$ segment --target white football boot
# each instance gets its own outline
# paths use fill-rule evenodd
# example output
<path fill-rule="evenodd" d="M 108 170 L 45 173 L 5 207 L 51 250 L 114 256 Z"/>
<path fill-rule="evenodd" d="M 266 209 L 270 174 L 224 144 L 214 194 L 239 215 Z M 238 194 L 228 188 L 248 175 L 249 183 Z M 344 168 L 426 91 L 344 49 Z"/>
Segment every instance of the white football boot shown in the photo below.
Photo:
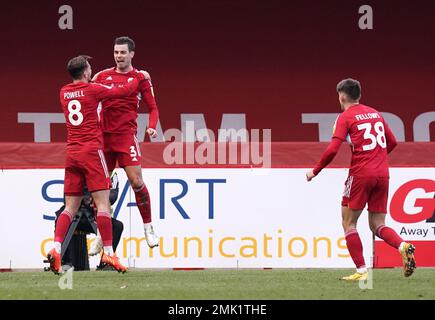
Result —
<path fill-rule="evenodd" d="M 100 253 L 103 248 L 103 244 L 102 239 L 100 235 L 98 235 L 91 244 L 89 252 L 88 251 L 89 256 L 94 256 Z"/>
<path fill-rule="evenodd" d="M 144 224 L 145 237 L 148 245 L 151 249 L 152 248 L 159 246 L 159 238 L 155 233 L 152 225 L 150 224 Z"/>

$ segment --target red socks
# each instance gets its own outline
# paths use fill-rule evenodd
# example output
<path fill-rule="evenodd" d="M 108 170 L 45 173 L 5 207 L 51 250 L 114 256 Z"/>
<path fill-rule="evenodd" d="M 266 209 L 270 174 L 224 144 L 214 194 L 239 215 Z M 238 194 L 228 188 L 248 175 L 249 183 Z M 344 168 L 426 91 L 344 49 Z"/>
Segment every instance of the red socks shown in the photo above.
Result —
<path fill-rule="evenodd" d="M 137 189 L 132 188 L 135 193 L 136 203 L 142 217 L 143 223 L 149 223 L 152 221 L 151 212 L 151 205 L 150 200 L 149 193 L 145 185 L 145 183 L 143 186 Z"/>
<path fill-rule="evenodd" d="M 364 268 L 365 267 L 365 263 L 363 255 L 363 248 L 361 240 L 358 233 L 356 229 L 352 229 L 345 233 L 346 242 L 348 250 L 351 256 L 353 261 L 358 269 L 360 268 Z"/>
<path fill-rule="evenodd" d="M 110 213 L 106 212 L 98 212 L 97 215 L 97 225 L 102 239 L 103 245 L 104 246 L 112 246 L 112 224 L 111 217 Z"/>
<path fill-rule="evenodd" d="M 62 243 L 63 242 L 67 232 L 70 224 L 73 218 L 72 214 L 67 211 L 63 211 L 59 216 L 56 223 L 55 233 L 55 237 L 54 241 Z"/>
<path fill-rule="evenodd" d="M 403 240 L 393 229 L 384 225 L 382 225 L 377 228 L 376 233 L 377 236 L 385 241 L 386 243 L 395 248 L 398 249 Z"/>
<path fill-rule="evenodd" d="M 352 229 L 345 233 L 345 236 L 348 250 L 357 268 L 365 267 L 365 263 L 363 255 L 363 247 L 358 233 L 356 229 Z M 392 229 L 383 225 L 378 227 L 376 231 L 376 235 L 383 240 L 388 244 L 393 247 L 397 249 L 404 240 Z"/>
<path fill-rule="evenodd" d="M 97 223 L 104 246 L 112 246 L 112 226 L 111 217 L 110 213 L 104 212 L 97 212 Z M 73 217 L 68 211 L 65 211 L 60 214 L 56 223 L 55 236 L 54 242 L 63 242 Z"/>

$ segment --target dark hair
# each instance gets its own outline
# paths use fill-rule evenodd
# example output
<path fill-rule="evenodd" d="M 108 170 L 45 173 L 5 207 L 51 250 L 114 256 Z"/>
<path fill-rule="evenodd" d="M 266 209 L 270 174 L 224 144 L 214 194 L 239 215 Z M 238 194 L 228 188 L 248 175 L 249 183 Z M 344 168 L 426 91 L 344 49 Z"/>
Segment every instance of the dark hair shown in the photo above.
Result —
<path fill-rule="evenodd" d="M 346 94 L 352 101 L 356 101 L 360 99 L 361 95 L 361 86 L 359 81 L 350 78 L 340 81 L 337 85 L 337 92 L 341 92 Z"/>
<path fill-rule="evenodd" d="M 121 36 L 123 37 L 117 37 L 114 42 L 114 45 L 120 45 L 127 44 L 128 46 L 129 51 L 135 51 L 135 42 L 130 38 L 126 36 Z"/>
<path fill-rule="evenodd" d="M 67 69 L 69 73 L 74 80 L 78 80 L 82 77 L 84 72 L 88 65 L 88 60 L 92 58 L 92 57 L 85 55 L 80 55 L 71 59 L 70 59 L 67 65 Z"/>

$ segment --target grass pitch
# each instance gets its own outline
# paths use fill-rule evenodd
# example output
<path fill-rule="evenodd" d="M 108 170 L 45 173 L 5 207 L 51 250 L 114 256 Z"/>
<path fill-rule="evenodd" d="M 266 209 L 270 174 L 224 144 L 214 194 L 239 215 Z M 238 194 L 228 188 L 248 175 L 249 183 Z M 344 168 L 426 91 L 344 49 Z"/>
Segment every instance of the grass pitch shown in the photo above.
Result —
<path fill-rule="evenodd" d="M 234 299 L 249 300 L 336 299 L 435 299 L 435 269 L 417 269 L 412 277 L 404 278 L 400 269 L 373 269 L 372 289 L 360 289 L 358 282 L 339 281 L 339 277 L 353 273 L 352 269 L 274 269 L 272 270 L 213 270 L 191 271 L 156 270 L 143 270 L 131 271 L 125 274 L 107 271 L 73 272 L 72 289 L 61 290 L 58 285 L 60 277 L 48 272 L 16 272 L 0 273 L 0 300 L 9 299 L 154 299 L 230 300 Z"/>

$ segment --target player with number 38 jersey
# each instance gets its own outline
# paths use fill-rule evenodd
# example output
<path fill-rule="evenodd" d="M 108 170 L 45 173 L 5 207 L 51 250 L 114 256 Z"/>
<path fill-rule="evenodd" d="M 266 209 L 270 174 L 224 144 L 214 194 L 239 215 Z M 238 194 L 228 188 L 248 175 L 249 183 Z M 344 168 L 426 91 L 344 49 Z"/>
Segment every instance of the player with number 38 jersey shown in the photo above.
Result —
<path fill-rule="evenodd" d="M 371 231 L 388 244 L 398 250 L 402 257 L 404 274 L 407 278 L 412 274 L 416 266 L 414 256 L 415 247 L 411 244 L 406 242 L 391 228 L 385 225 L 385 218 L 387 211 L 389 184 L 389 168 L 387 154 L 393 150 L 397 144 L 395 137 L 380 113 L 376 110 L 359 102 L 361 95 L 361 86 L 358 80 L 350 79 L 344 79 L 337 84 L 337 91 L 340 105 L 343 112 L 338 116 L 331 141 L 315 168 L 306 173 L 307 181 L 311 181 L 325 167 L 333 160 L 343 142 L 347 140 L 352 146 L 352 159 L 348 177 L 346 181 L 342 201 L 342 225 L 345 233 L 346 245 L 357 269 L 355 274 L 341 278 L 348 281 L 367 280 L 368 274 L 363 255 L 363 246 L 356 227 L 358 219 L 366 205 L 368 206 L 369 224 Z"/>
<path fill-rule="evenodd" d="M 339 115 L 336 122 L 333 138 L 342 141 L 348 140 L 352 148 L 352 158 L 349 176 L 377 177 L 389 177 L 387 153 L 396 145 L 396 140 L 390 129 L 380 113 L 376 110 L 368 106 L 361 104 L 356 104 Z M 320 163 L 318 167 L 314 171 L 317 175 L 324 163 Z"/>
<path fill-rule="evenodd" d="M 342 142 L 347 141 L 351 144 L 352 152 L 352 158 L 348 178 L 345 184 L 345 188 L 343 196 L 342 205 L 353 209 L 362 210 L 368 202 L 369 211 L 374 212 L 386 212 L 387 200 L 388 200 L 389 168 L 387 155 L 397 144 L 396 139 L 381 115 L 377 110 L 366 105 L 360 104 L 358 100 L 352 100 L 342 106 L 343 111 L 338 117 L 336 121 L 333 136 L 331 142 L 318 163 L 312 171 L 314 176 L 318 175 L 320 171 L 330 163 L 337 153 Z"/>

